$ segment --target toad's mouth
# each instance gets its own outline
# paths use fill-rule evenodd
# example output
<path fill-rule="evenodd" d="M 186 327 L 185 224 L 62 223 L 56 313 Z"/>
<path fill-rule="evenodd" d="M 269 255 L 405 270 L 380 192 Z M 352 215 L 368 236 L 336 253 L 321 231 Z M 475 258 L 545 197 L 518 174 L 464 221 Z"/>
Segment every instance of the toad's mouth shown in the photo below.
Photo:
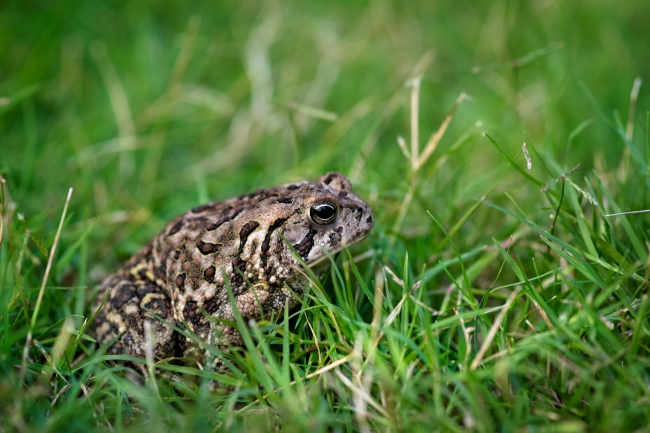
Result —
<path fill-rule="evenodd" d="M 333 256 L 344 250 L 350 246 L 355 244 L 365 239 L 370 233 L 358 238 L 351 243 L 343 242 L 340 245 L 333 249 L 326 249 L 323 245 L 319 243 L 315 243 L 314 248 L 318 248 L 318 252 L 320 253 L 320 256 L 313 260 L 309 262 L 305 261 L 306 265 L 311 269 L 315 271 L 318 270 L 326 269 L 329 264 L 329 256 Z"/>

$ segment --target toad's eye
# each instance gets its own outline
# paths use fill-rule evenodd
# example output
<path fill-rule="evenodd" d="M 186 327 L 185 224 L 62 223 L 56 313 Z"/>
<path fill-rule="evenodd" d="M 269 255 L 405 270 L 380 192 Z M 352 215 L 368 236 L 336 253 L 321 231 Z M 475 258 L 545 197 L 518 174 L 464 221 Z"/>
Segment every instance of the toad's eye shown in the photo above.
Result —
<path fill-rule="evenodd" d="M 338 212 L 338 206 L 334 203 L 330 201 L 324 201 L 313 204 L 309 211 L 309 216 L 312 221 L 316 224 L 321 225 L 327 225 L 331 223 L 336 219 Z"/>

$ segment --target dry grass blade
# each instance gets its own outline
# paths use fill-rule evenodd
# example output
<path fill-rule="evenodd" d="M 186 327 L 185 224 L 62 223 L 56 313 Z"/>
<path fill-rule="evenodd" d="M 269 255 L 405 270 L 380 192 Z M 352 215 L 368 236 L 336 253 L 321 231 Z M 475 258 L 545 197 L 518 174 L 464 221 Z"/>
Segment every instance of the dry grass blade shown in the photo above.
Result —
<path fill-rule="evenodd" d="M 530 170 L 532 169 L 532 161 L 525 142 L 524 142 L 522 146 L 522 150 L 524 155 L 524 157 L 527 163 L 527 169 Z"/>
<path fill-rule="evenodd" d="M 439 128 L 430 137 L 421 155 L 419 154 L 419 150 L 417 142 L 418 127 L 418 114 L 417 109 L 419 86 L 420 78 L 409 81 L 413 87 L 411 98 L 411 149 L 410 154 L 411 162 L 411 172 L 409 188 L 401 204 L 398 215 L 393 226 L 393 232 L 399 232 L 415 194 L 419 180 L 417 174 L 418 170 L 425 164 L 435 150 L 437 146 L 447 129 L 453 117 L 453 115 L 460 104 L 467 96 L 464 92 L 460 94 L 451 110 L 445 118 Z M 406 146 L 398 136 L 398 143 L 404 154 L 408 157 L 410 152 L 405 152 Z"/>
<path fill-rule="evenodd" d="M 65 321 L 55 341 L 51 356 L 52 356 L 52 360 L 55 366 L 59 365 L 59 363 L 64 356 L 65 356 L 65 352 L 73 334 L 71 332 L 74 326 L 74 320 L 69 316 Z"/>
<path fill-rule="evenodd" d="M 408 191 L 405 196 L 400 208 L 397 218 L 395 219 L 395 223 L 393 227 L 393 232 L 399 232 L 402 225 L 414 196 L 415 190 L 417 186 L 417 178 L 413 175 L 413 179 Z"/>
<path fill-rule="evenodd" d="M 366 395 L 370 395 L 371 393 L 369 387 L 372 382 L 372 376 L 371 372 L 367 372 L 364 375 L 362 370 L 363 362 L 363 340 L 364 336 L 362 332 L 356 334 L 354 349 L 354 357 L 351 363 L 354 380 L 358 388 Z M 361 396 L 361 393 L 354 393 L 353 403 L 355 416 L 362 432 L 367 433 L 371 432 L 370 426 L 367 419 L 369 415 L 367 411 L 367 405 L 365 401 Z"/>
<path fill-rule="evenodd" d="M 361 389 L 356 386 L 342 373 L 338 370 L 334 371 L 341 381 L 346 386 L 359 398 L 371 406 L 380 413 L 380 414 L 388 419 L 391 419 L 390 414 L 380 405 L 374 400 L 368 394 L 365 390 Z"/>
<path fill-rule="evenodd" d="M 598 206 L 598 202 L 596 198 L 593 195 L 581 188 L 576 184 L 570 180 L 566 179 L 567 182 L 572 186 L 588 200 L 592 205 L 597 206 Z"/>
<path fill-rule="evenodd" d="M 452 119 L 455 112 L 463 101 L 469 97 L 463 92 L 457 98 L 452 108 L 447 115 L 438 129 L 431 135 L 421 155 L 415 165 L 414 170 L 417 170 L 424 165 L 436 148 L 447 129 Z"/>
<path fill-rule="evenodd" d="M 136 119 L 137 129 L 142 130 L 146 128 L 171 111 L 176 105 L 181 95 L 183 88 L 183 79 L 192 58 L 200 24 L 200 18 L 197 16 L 192 16 L 189 20 L 187 30 L 183 36 L 181 48 L 172 69 L 166 92 L 143 113 Z"/>
<path fill-rule="evenodd" d="M 153 335 L 151 327 L 151 322 L 145 320 L 144 324 L 145 336 L 145 355 L 146 359 L 147 371 L 149 376 L 148 380 L 149 384 L 156 393 L 158 393 L 156 380 L 155 373 L 155 369 L 153 351 L 154 346 Z"/>
<path fill-rule="evenodd" d="M 634 120 L 638 96 L 642 82 L 642 78 L 637 77 L 634 81 L 630 96 L 630 102 L 628 114 L 628 119 L 625 133 L 627 140 L 632 141 L 633 137 L 634 127 Z"/>
<path fill-rule="evenodd" d="M 633 214 L 647 213 L 650 212 L 650 208 L 649 210 L 644 210 L 632 211 L 615 213 L 611 214 L 607 214 L 605 215 L 606 217 Z"/>
<path fill-rule="evenodd" d="M 56 251 L 65 219 L 69 203 L 73 189 L 70 187 L 66 200 L 60 221 L 49 256 L 45 272 L 35 307 L 35 309 L 31 319 L 30 326 L 27 336 L 23 354 L 21 369 L 21 382 L 24 378 L 29 346 L 31 346 L 33 329 L 34 329 L 42 301 L 45 289 L 51 270 L 53 261 Z"/>
<path fill-rule="evenodd" d="M 328 365 L 321 368 L 316 371 L 305 376 L 306 379 L 314 377 L 321 375 L 326 372 L 335 368 L 348 362 L 355 356 L 353 352 L 344 357 Z"/>
<path fill-rule="evenodd" d="M 120 80 L 114 65 L 109 58 L 106 45 L 99 41 L 94 41 L 90 47 L 90 52 L 97 65 L 108 94 L 119 133 L 119 147 L 123 150 L 128 150 L 134 148 L 137 140 L 135 125 L 126 92 Z M 131 174 L 133 170 L 133 162 L 125 152 L 120 152 L 120 172 L 123 177 Z"/>
<path fill-rule="evenodd" d="M 3 240 L 4 227 L 5 209 L 5 196 L 4 191 L 6 182 L 4 178 L 0 175 L 0 247 L 2 246 Z"/>
<path fill-rule="evenodd" d="M 65 384 L 56 395 L 52 401 L 50 405 L 51 406 L 53 407 L 57 404 L 56 403 L 61 396 L 66 391 L 70 388 L 70 384 Z"/>
<path fill-rule="evenodd" d="M 384 275 L 381 271 L 381 269 L 375 269 L 375 286 L 374 299 L 373 314 L 371 324 L 371 340 L 376 341 L 379 334 L 379 326 L 381 322 L 382 306 L 385 287 L 385 280 Z"/>
<path fill-rule="evenodd" d="M 519 288 L 511 293 L 503 307 L 495 319 L 493 324 L 491 327 L 489 332 L 479 350 L 479 351 L 470 366 L 471 370 L 475 370 L 479 366 L 496 335 L 500 326 L 508 311 L 511 305 L 519 294 L 520 290 Z"/>
<path fill-rule="evenodd" d="M 354 352 L 352 352 L 340 359 L 319 369 L 316 371 L 306 375 L 303 379 L 308 379 L 319 376 L 326 372 L 346 363 L 352 360 L 356 356 Z M 252 402 L 251 405 L 255 405 L 259 403 L 263 399 L 265 400 L 271 395 L 275 393 L 269 393 L 264 395 L 261 399 L 259 398 Z M 290 386 L 293 386 L 298 382 L 295 380 L 289 383 Z M 278 388 L 277 391 L 283 390 L 282 388 Z"/>
<path fill-rule="evenodd" d="M 400 134 L 397 138 L 397 141 L 400 149 L 407 160 L 411 160 L 411 156 L 409 151 L 406 145 L 406 143 L 404 139 Z"/>
<path fill-rule="evenodd" d="M 453 308 L 454 314 L 458 316 L 458 318 L 462 331 L 467 349 L 466 348 L 465 358 L 463 361 L 463 365 L 466 365 L 470 354 L 472 351 L 472 341 L 469 333 L 474 330 L 466 328 L 465 322 L 460 312 L 460 308 L 462 304 L 463 297 L 461 291 L 458 291 L 458 297 L 456 307 Z"/>
<path fill-rule="evenodd" d="M 51 269 L 63 226 L 69 203 L 73 189 L 70 187 L 59 224 L 49 256 L 44 276 L 37 300 L 34 312 L 31 319 L 30 329 L 33 329 L 36 322 L 43 297 L 44 292 Z"/>
<path fill-rule="evenodd" d="M 410 152 L 412 169 L 415 170 L 418 164 L 419 146 L 419 94 L 421 81 L 421 77 L 416 77 L 408 82 L 407 85 L 411 86 L 411 150 Z"/>

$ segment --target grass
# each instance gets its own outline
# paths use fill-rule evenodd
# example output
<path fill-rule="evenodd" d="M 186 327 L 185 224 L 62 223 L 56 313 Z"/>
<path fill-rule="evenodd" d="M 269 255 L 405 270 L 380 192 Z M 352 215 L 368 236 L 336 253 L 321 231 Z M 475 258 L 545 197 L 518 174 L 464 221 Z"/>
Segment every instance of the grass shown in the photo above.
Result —
<path fill-rule="evenodd" d="M 1 431 L 166 431 L 170 430 L 323 431 L 647 431 L 650 423 L 649 214 L 606 215 L 649 209 L 650 116 L 648 2 L 441 2 L 223 2 L 186 5 L 178 2 L 85 2 L 66 0 L 53 4 L 10 1 L 0 6 L 0 71 L 0 173 L 2 177 L 0 271 L 0 423 Z M 154 359 L 160 373 L 135 383 L 120 357 L 107 356 L 85 332 L 95 285 L 136 251 L 172 217 L 197 204 L 295 180 L 312 179 L 329 170 L 343 171 L 375 211 L 377 223 L 370 238 L 333 258 L 331 270 L 320 277 L 298 309 L 244 331 L 247 350 L 228 356 L 234 375 L 219 378 L 235 389 L 230 393 L 208 391 L 209 372 Z"/>

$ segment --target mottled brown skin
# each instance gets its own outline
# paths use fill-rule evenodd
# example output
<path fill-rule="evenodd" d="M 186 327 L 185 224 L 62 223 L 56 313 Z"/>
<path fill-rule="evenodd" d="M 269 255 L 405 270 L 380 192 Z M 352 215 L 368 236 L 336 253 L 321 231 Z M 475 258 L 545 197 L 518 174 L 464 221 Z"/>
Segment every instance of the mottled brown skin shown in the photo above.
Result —
<path fill-rule="evenodd" d="M 197 343 L 184 337 L 154 317 L 145 308 L 178 327 L 190 330 L 201 340 L 221 348 L 244 345 L 241 336 L 234 328 L 210 318 L 235 320 L 226 285 L 226 277 L 230 283 L 237 307 L 246 323 L 252 319 L 277 317 L 287 305 L 291 308 L 297 304 L 296 296 L 303 296 L 308 283 L 304 270 L 291 252 L 287 242 L 294 248 L 308 266 L 317 271 L 326 267 L 328 260 L 323 248 L 333 254 L 365 238 L 372 228 L 374 220 L 370 207 L 352 192 L 349 180 L 339 173 L 328 173 L 315 182 L 303 182 L 262 190 L 225 201 L 199 206 L 174 219 L 137 254 L 127 261 L 119 271 L 106 279 L 101 286 L 96 307 L 110 288 L 108 300 L 92 324 L 99 344 L 105 344 L 118 337 L 108 351 L 113 354 L 127 354 L 144 358 L 146 349 L 145 322 L 150 325 L 154 358 L 183 357 L 213 363 L 208 368 L 220 370 L 219 361 L 211 359 Z M 334 208 L 337 213 L 331 222 L 317 218 Z"/>

